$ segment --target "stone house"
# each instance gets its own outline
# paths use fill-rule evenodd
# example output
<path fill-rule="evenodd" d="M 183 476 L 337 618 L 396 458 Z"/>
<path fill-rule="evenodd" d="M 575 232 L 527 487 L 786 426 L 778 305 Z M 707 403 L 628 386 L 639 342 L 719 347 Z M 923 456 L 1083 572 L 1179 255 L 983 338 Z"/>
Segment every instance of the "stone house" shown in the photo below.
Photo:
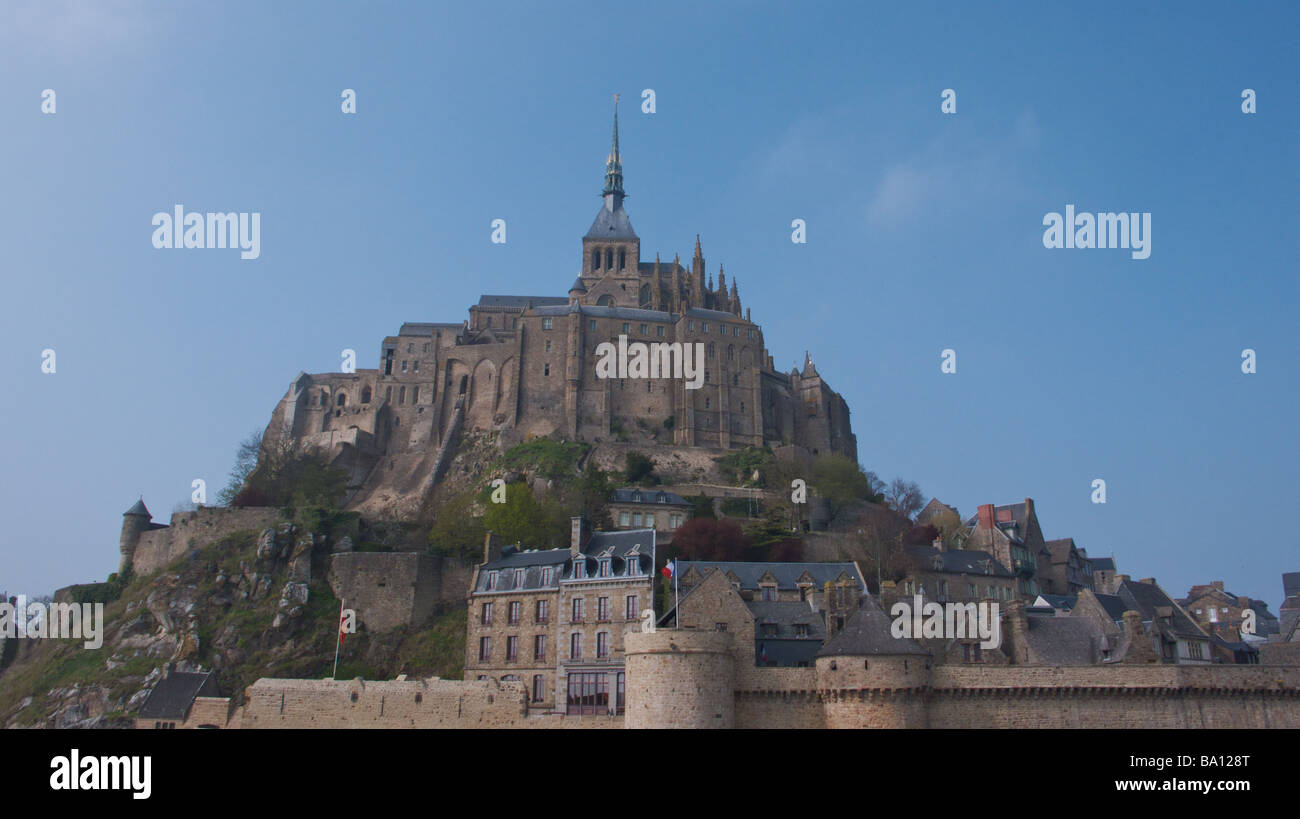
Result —
<path fill-rule="evenodd" d="M 1033 500 L 1027 497 L 1023 503 L 998 506 L 987 504 L 979 506 L 977 514 L 965 522 L 972 532 L 964 545 L 967 549 L 986 551 L 1014 573 L 1018 595 L 1028 603 L 1044 590 L 1040 581 L 1040 571 L 1046 571 L 1051 559 L 1036 513 Z"/>
<path fill-rule="evenodd" d="M 465 680 L 519 681 L 528 693 L 528 709 L 580 715 L 621 714 L 626 690 L 623 660 L 623 634 L 638 627 L 642 611 L 651 605 L 655 564 L 656 530 L 650 529 L 589 533 L 580 518 L 573 518 L 569 549 L 521 550 L 514 546 L 501 547 L 493 535 L 486 538 L 484 562 L 474 570 L 468 604 Z"/>
<path fill-rule="evenodd" d="M 1217 580 L 1207 584 L 1191 586 L 1186 597 L 1178 602 L 1204 630 L 1230 643 L 1243 641 L 1250 642 L 1253 636 L 1241 632 L 1246 610 L 1253 611 L 1255 620 L 1254 638 L 1265 640 L 1280 632 L 1280 626 L 1277 616 L 1270 612 L 1265 601 L 1226 592 L 1223 581 Z"/>
<path fill-rule="evenodd" d="M 662 545 L 671 544 L 673 532 L 691 518 L 693 505 L 678 494 L 657 489 L 630 488 L 616 489 L 608 505 L 609 513 L 613 529 L 620 530 L 648 528 L 656 530 L 658 543 Z"/>

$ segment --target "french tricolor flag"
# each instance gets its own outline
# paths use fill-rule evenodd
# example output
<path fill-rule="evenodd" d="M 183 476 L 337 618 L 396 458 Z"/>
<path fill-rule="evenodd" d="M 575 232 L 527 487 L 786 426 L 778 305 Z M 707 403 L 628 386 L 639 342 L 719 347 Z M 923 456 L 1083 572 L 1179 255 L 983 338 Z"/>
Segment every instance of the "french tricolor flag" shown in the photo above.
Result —
<path fill-rule="evenodd" d="M 675 559 L 669 561 L 661 571 L 666 578 L 672 578 L 675 573 Z"/>

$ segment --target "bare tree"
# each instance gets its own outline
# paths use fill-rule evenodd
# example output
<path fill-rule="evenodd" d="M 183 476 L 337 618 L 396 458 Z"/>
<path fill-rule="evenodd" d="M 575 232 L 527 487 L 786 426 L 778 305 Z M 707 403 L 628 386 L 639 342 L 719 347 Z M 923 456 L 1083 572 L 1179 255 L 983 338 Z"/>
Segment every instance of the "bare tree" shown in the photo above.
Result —
<path fill-rule="evenodd" d="M 924 496 L 918 484 L 897 477 L 890 485 L 886 494 L 887 501 L 894 510 L 910 519 L 923 508 L 925 503 Z"/>

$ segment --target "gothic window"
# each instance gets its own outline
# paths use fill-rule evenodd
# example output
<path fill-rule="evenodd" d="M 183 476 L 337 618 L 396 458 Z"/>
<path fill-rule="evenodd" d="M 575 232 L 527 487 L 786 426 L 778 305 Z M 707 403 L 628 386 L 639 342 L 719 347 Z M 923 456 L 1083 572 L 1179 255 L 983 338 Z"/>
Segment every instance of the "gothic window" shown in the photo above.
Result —
<path fill-rule="evenodd" d="M 599 250 L 593 250 L 592 257 L 592 268 L 595 270 L 599 270 L 601 266 L 601 258 Z"/>
<path fill-rule="evenodd" d="M 370 387 L 368 386 L 363 388 L 361 395 L 361 404 L 367 404 L 371 402 L 372 392 Z"/>
<path fill-rule="evenodd" d="M 399 395 L 398 404 L 401 405 L 405 403 L 406 391 L 406 386 L 399 387 Z"/>
<path fill-rule="evenodd" d="M 623 271 L 626 267 L 626 255 L 624 249 L 620 249 L 618 253 L 618 269 Z"/>
<path fill-rule="evenodd" d="M 337 396 L 337 400 L 336 402 L 338 407 L 342 407 L 346 406 L 347 396 L 345 392 L 339 392 Z"/>
<path fill-rule="evenodd" d="M 648 284 L 642 284 L 639 290 L 639 306 L 643 309 L 648 309 L 652 306 L 651 289 Z"/>
<path fill-rule="evenodd" d="M 613 253 L 612 249 L 607 249 L 605 255 L 605 259 L 607 269 L 613 269 Z"/>

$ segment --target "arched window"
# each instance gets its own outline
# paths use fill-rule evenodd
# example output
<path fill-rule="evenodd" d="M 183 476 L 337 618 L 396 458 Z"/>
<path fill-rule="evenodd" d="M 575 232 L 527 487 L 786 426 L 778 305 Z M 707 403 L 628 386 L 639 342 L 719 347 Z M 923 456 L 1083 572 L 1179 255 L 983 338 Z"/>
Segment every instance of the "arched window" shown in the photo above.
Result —
<path fill-rule="evenodd" d="M 639 290 L 639 306 L 643 309 L 650 309 L 652 306 L 651 294 L 652 292 L 649 284 L 642 284 Z"/>
<path fill-rule="evenodd" d="M 337 396 L 336 403 L 338 407 L 342 407 L 346 406 L 347 396 L 345 392 L 339 392 Z"/>
<path fill-rule="evenodd" d="M 593 250 L 592 261 L 592 268 L 595 270 L 599 270 L 601 266 L 601 255 L 599 249 Z"/>
<path fill-rule="evenodd" d="M 597 306 L 613 306 L 613 300 L 611 296 L 607 295 L 601 295 L 597 300 Z"/>
<path fill-rule="evenodd" d="M 367 404 L 371 402 L 372 394 L 371 388 L 367 386 L 363 388 L 361 395 L 361 404 Z"/>
<path fill-rule="evenodd" d="M 626 254 L 624 249 L 620 249 L 618 253 L 618 269 L 623 271 L 626 267 Z"/>
<path fill-rule="evenodd" d="M 459 394 L 463 396 L 466 392 L 467 388 L 468 376 L 462 376 L 460 381 L 459 388 Z"/>
<path fill-rule="evenodd" d="M 613 267 L 613 253 L 612 249 L 607 249 L 605 254 L 606 266 L 607 268 L 612 269 Z"/>

